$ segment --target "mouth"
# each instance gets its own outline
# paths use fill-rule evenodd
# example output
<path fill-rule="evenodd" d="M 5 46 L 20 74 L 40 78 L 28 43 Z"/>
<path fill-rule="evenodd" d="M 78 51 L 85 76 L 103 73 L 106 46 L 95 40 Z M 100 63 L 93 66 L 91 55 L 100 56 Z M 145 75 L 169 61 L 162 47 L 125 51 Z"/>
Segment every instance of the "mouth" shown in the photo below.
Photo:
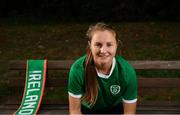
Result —
<path fill-rule="evenodd" d="M 111 57 L 110 53 L 97 53 L 97 55 L 96 55 L 99 59 L 103 60 L 107 60 L 110 56 Z"/>
<path fill-rule="evenodd" d="M 97 56 L 103 59 L 105 59 L 109 57 L 109 54 L 108 56 L 106 55 L 99 55 Z"/>

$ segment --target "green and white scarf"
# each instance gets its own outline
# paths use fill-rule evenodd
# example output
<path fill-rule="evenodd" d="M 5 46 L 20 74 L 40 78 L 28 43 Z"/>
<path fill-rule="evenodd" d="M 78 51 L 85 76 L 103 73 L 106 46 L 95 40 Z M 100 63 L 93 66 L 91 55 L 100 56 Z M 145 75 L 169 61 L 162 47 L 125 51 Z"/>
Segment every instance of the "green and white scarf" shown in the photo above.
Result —
<path fill-rule="evenodd" d="M 45 84 L 46 78 L 46 74 L 47 60 L 27 60 L 26 75 L 26 80 L 24 89 L 24 93 L 21 104 L 19 108 L 14 114 L 17 115 L 23 114 L 24 115 L 35 114 L 37 113 L 40 106 L 43 95 Z"/>

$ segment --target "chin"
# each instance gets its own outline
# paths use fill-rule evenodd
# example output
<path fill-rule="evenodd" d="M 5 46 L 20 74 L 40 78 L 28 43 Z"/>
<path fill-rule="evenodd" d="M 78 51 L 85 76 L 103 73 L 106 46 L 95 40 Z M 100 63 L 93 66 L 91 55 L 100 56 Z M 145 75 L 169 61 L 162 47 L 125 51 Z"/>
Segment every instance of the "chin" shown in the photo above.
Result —
<path fill-rule="evenodd" d="M 104 64 L 102 65 L 107 64 L 112 60 L 108 59 L 105 59 L 107 60 L 102 60 L 98 61 L 101 63 L 99 64 Z"/>

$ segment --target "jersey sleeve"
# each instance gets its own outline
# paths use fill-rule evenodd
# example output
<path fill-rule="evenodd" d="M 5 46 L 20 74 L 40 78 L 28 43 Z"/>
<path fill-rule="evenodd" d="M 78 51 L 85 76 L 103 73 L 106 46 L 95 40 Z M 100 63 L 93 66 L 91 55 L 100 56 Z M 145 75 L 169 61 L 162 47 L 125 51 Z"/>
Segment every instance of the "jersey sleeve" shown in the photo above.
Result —
<path fill-rule="evenodd" d="M 125 71 L 126 77 L 126 79 L 127 83 L 125 92 L 123 96 L 123 102 L 128 103 L 133 103 L 137 101 L 137 80 L 135 71 L 130 65 L 127 69 L 126 67 L 126 73 Z"/>
<path fill-rule="evenodd" d="M 68 84 L 68 94 L 74 97 L 79 98 L 81 97 L 83 93 L 82 90 L 83 84 L 81 72 L 78 72 L 82 70 L 77 70 L 79 69 L 74 66 L 72 66 L 69 73 Z"/>

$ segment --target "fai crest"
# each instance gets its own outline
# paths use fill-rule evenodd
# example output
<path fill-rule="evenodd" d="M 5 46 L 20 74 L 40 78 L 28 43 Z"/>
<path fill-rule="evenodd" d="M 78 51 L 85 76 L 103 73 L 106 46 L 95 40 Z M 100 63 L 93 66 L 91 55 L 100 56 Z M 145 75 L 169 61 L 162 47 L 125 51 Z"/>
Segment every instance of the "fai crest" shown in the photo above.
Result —
<path fill-rule="evenodd" d="M 110 90 L 113 95 L 117 95 L 120 91 L 120 86 L 118 85 L 111 85 L 110 88 Z"/>

